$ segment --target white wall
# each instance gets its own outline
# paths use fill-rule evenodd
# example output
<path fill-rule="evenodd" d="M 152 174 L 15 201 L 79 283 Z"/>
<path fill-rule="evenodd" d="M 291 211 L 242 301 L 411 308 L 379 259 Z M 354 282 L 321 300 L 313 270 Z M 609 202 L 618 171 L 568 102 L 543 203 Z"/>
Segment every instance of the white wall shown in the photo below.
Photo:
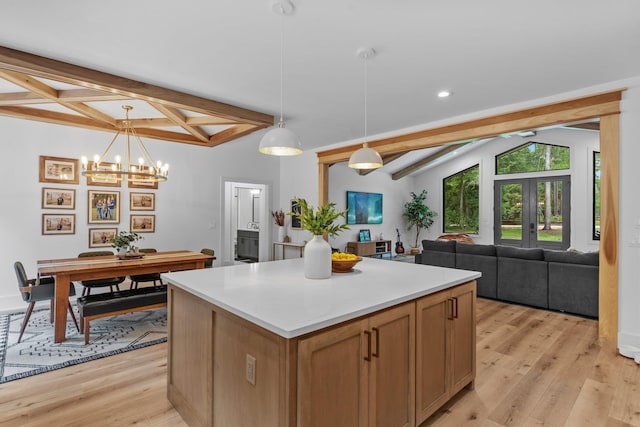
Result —
<path fill-rule="evenodd" d="M 640 145 L 638 141 L 640 133 L 640 78 L 624 92 L 621 107 L 620 132 L 620 157 L 619 250 L 619 336 L 618 341 L 620 350 L 628 354 L 635 353 L 636 357 L 640 357 L 640 283 L 638 277 L 638 267 L 640 263 L 640 209 L 639 185 L 640 181 L 640 169 L 638 161 L 640 157 Z"/>
<path fill-rule="evenodd" d="M 428 192 L 428 205 L 439 213 L 433 225 L 424 235 L 425 238 L 434 238 L 443 233 L 443 179 L 477 164 L 480 164 L 480 204 L 479 233 L 473 236 L 478 243 L 494 243 L 493 180 L 498 179 L 525 178 L 536 176 L 536 174 L 495 175 L 495 156 L 508 150 L 529 142 L 537 142 L 570 147 L 570 171 L 550 171 L 548 175 L 571 175 L 571 246 L 582 251 L 598 250 L 599 242 L 592 239 L 592 177 L 591 168 L 593 151 L 598 151 L 600 135 L 596 132 L 565 129 L 551 129 L 539 132 L 536 136 L 524 138 L 516 135 L 509 138 L 496 138 L 434 167 L 415 177 L 414 182 L 414 191 L 418 192 L 425 188 Z"/>
<path fill-rule="evenodd" d="M 88 250 L 88 229 L 100 227 L 95 224 L 87 224 L 87 189 L 120 190 L 121 206 L 119 230 L 129 230 L 129 190 L 125 185 L 119 188 L 87 186 L 85 178 L 81 176 L 79 185 L 40 183 L 38 176 L 40 155 L 74 158 L 78 159 L 84 154 L 101 153 L 112 138 L 112 134 L 37 122 L 0 117 L 0 129 L 2 137 L 0 156 L 4 159 L 5 167 L 0 169 L 0 188 L 5 197 L 4 206 L 0 213 L 0 310 L 24 308 L 17 290 L 13 262 L 19 260 L 23 262 L 29 276 L 36 276 L 36 260 L 76 256 L 80 252 Z M 189 249 L 198 251 L 205 246 L 216 249 L 217 265 L 222 258 L 221 248 L 222 176 L 269 183 L 272 187 L 270 204 L 279 198 L 279 158 L 258 154 L 257 149 L 260 134 L 251 136 L 212 149 L 195 146 L 143 139 L 154 160 L 162 160 L 171 163 L 170 178 L 156 190 L 156 210 L 151 213 L 156 215 L 156 233 L 145 233 L 140 247 L 153 247 L 159 250 Z M 41 209 L 41 187 L 60 187 L 76 189 L 76 208 L 72 211 L 54 211 Z M 43 212 L 63 213 L 76 213 L 76 231 L 74 235 L 41 235 L 41 216 Z"/>

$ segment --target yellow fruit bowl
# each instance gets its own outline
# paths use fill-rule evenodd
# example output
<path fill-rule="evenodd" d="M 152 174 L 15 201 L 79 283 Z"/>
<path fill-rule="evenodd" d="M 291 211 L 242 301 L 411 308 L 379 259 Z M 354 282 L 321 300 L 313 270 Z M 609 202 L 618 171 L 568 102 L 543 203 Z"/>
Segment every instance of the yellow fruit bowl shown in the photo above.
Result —
<path fill-rule="evenodd" d="M 332 260 L 332 272 L 339 273 L 347 273 L 353 271 L 353 267 L 363 259 L 359 255 L 357 258 L 350 260 Z"/>

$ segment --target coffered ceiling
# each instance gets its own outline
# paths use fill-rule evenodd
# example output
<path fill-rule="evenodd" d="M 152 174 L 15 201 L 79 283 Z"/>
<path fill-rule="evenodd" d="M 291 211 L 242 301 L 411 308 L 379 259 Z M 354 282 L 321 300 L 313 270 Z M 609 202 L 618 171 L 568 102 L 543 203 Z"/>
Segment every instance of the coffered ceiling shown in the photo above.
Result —
<path fill-rule="evenodd" d="M 0 114 L 7 116 L 106 131 L 117 131 L 122 125 L 123 110 L 116 108 L 125 104 L 134 106 L 130 118 L 139 136 L 211 147 L 237 138 L 271 125 L 273 121 L 272 116 L 148 84 L 7 48 L 0 46 Z"/>

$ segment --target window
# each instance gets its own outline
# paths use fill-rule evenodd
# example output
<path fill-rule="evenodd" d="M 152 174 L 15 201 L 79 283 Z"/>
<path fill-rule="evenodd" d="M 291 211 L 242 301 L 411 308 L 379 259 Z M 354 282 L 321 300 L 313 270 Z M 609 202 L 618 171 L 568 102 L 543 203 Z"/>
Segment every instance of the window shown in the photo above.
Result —
<path fill-rule="evenodd" d="M 535 142 L 531 142 L 496 156 L 496 175 L 545 171 L 554 170 L 565 170 L 570 168 L 570 149 L 566 147 Z"/>
<path fill-rule="evenodd" d="M 594 240 L 600 240 L 600 180 L 601 176 L 600 165 L 600 152 L 593 152 L 593 228 L 592 226 Z"/>
<path fill-rule="evenodd" d="M 446 178 L 443 180 L 444 189 L 443 193 L 444 195 L 444 232 L 465 233 L 470 233 L 477 234 L 479 226 L 479 165 L 476 165 Z"/>

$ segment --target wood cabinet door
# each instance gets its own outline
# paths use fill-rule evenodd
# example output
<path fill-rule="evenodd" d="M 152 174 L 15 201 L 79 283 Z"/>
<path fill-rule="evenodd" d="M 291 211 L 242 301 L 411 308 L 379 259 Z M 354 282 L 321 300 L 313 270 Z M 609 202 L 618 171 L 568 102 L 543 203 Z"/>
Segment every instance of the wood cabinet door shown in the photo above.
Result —
<path fill-rule="evenodd" d="M 449 331 L 452 299 L 447 291 L 436 293 L 417 300 L 416 307 L 416 425 L 420 424 L 446 402 L 449 397 Z"/>
<path fill-rule="evenodd" d="M 450 296 L 454 300 L 452 305 L 453 311 L 451 326 L 451 394 L 455 394 L 474 379 L 475 375 L 475 354 L 476 356 L 475 317 L 476 284 L 475 281 L 457 287 L 451 290 Z"/>
<path fill-rule="evenodd" d="M 367 319 L 346 324 L 300 341 L 298 349 L 298 427 L 364 427 L 368 425 L 368 361 L 364 360 L 368 353 L 369 338 L 366 334 L 368 323 Z"/>
<path fill-rule="evenodd" d="M 376 315 L 370 318 L 369 329 L 372 334 L 372 356 L 370 365 L 369 406 L 369 427 L 408 427 L 415 426 L 415 406 L 414 402 L 415 374 L 415 303 L 408 303 Z"/>

